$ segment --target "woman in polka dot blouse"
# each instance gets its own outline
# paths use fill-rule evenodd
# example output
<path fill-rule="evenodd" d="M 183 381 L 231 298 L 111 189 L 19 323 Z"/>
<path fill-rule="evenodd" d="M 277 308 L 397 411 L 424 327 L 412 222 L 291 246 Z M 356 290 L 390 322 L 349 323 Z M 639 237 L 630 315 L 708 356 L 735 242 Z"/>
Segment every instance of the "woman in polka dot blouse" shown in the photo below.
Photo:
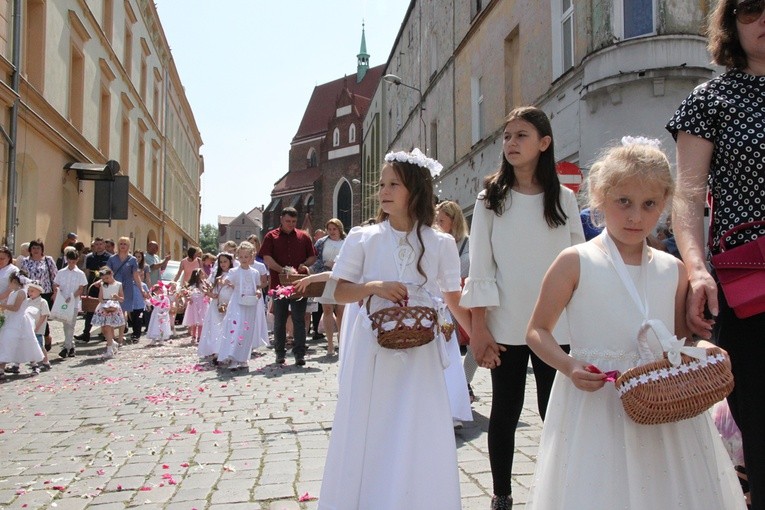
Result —
<path fill-rule="evenodd" d="M 765 509 L 765 407 L 761 404 L 765 389 L 765 379 L 761 374 L 765 357 L 765 312 L 742 320 L 737 318 L 727 303 L 707 265 L 704 243 L 703 216 L 708 183 L 713 201 L 709 246 L 713 253 L 718 252 L 721 235 L 735 226 L 765 218 L 765 0 L 720 0 L 710 18 L 709 49 L 715 63 L 726 67 L 727 72 L 697 87 L 681 105 L 666 127 L 677 139 L 677 188 L 682 194 L 677 202 L 673 220 L 679 248 L 689 273 L 690 285 L 687 310 L 688 327 L 703 339 L 711 337 L 731 355 L 736 387 L 728 399 L 733 415 L 743 434 L 746 469 L 749 481 L 752 509 Z M 725 242 L 729 246 L 741 245 L 765 234 L 765 229 L 753 228 L 733 236 Z"/>

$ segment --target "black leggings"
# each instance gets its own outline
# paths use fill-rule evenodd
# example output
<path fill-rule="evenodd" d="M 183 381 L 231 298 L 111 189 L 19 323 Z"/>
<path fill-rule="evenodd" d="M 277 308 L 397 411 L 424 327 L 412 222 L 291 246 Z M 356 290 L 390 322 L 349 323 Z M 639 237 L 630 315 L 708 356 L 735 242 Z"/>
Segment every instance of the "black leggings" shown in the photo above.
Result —
<path fill-rule="evenodd" d="M 504 346 L 508 349 L 500 354 L 501 365 L 491 371 L 492 385 L 492 402 L 488 434 L 488 444 L 494 495 L 503 496 L 511 494 L 511 479 L 515 440 L 515 433 L 523 407 L 528 363 L 530 356 L 537 388 L 537 403 L 540 415 L 544 419 L 552 385 L 557 371 L 546 364 L 532 352 L 528 345 L 519 346 Z M 568 353 L 570 348 L 566 344 L 563 349 Z"/>
<path fill-rule="evenodd" d="M 714 334 L 714 340 L 722 348 L 728 351 L 731 359 L 735 385 L 733 391 L 727 399 L 733 416 L 742 434 L 745 464 L 750 490 L 752 510 L 765 510 L 765 406 L 763 406 L 763 396 L 765 392 L 765 379 L 762 375 L 765 352 L 765 312 L 745 319 L 737 318 L 726 302 L 723 293 L 719 292 L 720 313 L 716 319 Z"/>

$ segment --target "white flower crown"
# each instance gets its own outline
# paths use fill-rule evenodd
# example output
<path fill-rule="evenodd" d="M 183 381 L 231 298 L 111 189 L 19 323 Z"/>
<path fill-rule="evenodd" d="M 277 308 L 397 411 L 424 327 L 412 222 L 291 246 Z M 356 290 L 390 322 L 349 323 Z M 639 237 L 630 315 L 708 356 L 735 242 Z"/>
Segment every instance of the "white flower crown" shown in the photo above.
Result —
<path fill-rule="evenodd" d="M 387 162 L 392 162 L 394 161 L 413 164 L 429 170 L 432 177 L 438 176 L 443 167 L 438 161 L 428 157 L 417 148 L 414 148 L 411 153 L 403 151 L 391 152 L 385 155 L 384 160 Z"/>
<path fill-rule="evenodd" d="M 647 145 L 655 148 L 661 150 L 661 144 L 660 140 L 641 136 L 634 137 L 632 136 L 623 136 L 620 143 L 624 146 L 635 144 L 640 145 Z"/>

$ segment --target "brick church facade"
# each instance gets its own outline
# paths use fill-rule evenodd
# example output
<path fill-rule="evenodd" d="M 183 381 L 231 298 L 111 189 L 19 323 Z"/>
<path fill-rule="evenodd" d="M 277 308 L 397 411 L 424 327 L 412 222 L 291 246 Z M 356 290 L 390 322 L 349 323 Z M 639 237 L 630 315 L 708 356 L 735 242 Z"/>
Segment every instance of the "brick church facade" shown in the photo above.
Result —
<path fill-rule="evenodd" d="M 369 56 L 366 52 L 365 36 L 362 29 L 362 39 L 356 74 L 316 86 L 310 99 L 298 129 L 291 143 L 288 172 L 276 183 L 271 193 L 271 201 L 263 213 L 264 231 L 278 227 L 280 212 L 286 207 L 294 207 L 298 212 L 298 227 L 312 233 L 314 229 L 322 228 L 329 219 L 336 217 L 342 221 L 347 230 L 365 220 L 361 216 L 361 148 L 363 139 L 362 126 L 369 104 L 382 76 L 385 64 L 369 69 Z"/>

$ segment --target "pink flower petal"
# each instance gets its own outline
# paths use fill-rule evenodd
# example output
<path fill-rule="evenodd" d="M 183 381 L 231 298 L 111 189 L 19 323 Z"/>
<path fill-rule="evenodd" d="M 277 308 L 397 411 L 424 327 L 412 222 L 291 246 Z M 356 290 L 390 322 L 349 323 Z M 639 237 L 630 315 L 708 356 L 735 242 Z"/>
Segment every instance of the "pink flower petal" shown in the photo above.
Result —
<path fill-rule="evenodd" d="M 307 492 L 298 498 L 299 503 L 300 502 L 305 502 L 310 501 L 318 499 Z"/>
<path fill-rule="evenodd" d="M 224 432 L 218 429 L 214 429 L 216 430 L 213 430 L 213 434 L 221 434 Z"/>
<path fill-rule="evenodd" d="M 183 463 L 181 463 L 180 466 L 183 467 L 189 467 L 189 463 L 185 462 Z"/>

